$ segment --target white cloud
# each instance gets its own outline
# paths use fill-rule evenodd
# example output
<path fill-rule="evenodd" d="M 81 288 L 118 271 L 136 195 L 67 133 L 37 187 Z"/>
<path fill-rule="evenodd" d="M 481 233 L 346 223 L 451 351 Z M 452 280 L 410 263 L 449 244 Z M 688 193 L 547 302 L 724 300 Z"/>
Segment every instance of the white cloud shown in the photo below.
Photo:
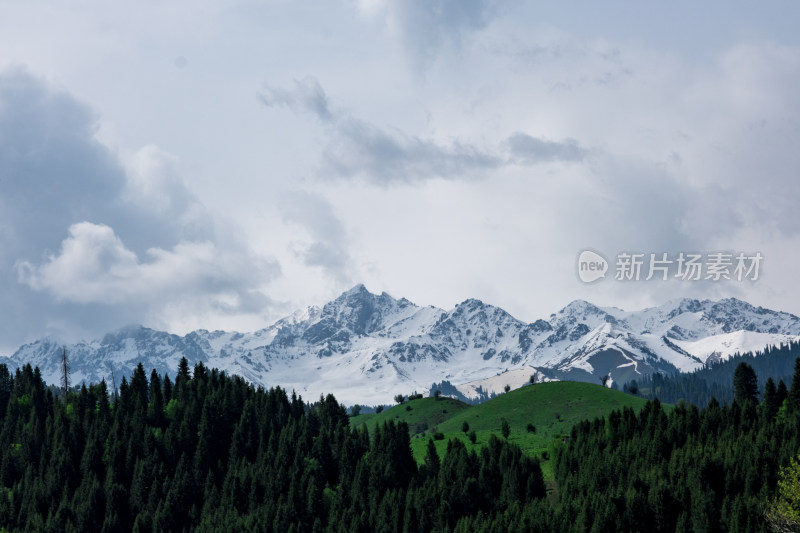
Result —
<path fill-rule="evenodd" d="M 151 304 L 155 302 L 168 302 L 174 298 L 211 303 L 227 301 L 226 308 L 237 309 L 243 300 L 235 296 L 244 281 L 245 287 L 253 282 L 251 271 L 253 266 L 246 256 L 223 255 L 212 242 L 180 242 L 169 250 L 153 248 L 146 251 L 147 260 L 141 261 L 133 251 L 129 250 L 109 226 L 80 222 L 69 227 L 69 237 L 63 241 L 59 253 L 50 256 L 39 266 L 25 261 L 18 266 L 20 281 L 37 290 L 50 292 L 56 298 L 82 304 L 125 305 Z"/>
<path fill-rule="evenodd" d="M 130 156 L 126 162 L 126 186 L 123 194 L 126 200 L 135 203 L 143 209 L 149 209 L 156 213 L 172 214 L 185 212 L 187 204 L 196 201 L 189 193 L 177 167 L 179 162 L 177 157 L 168 153 L 155 145 L 149 145 L 142 148 Z"/>

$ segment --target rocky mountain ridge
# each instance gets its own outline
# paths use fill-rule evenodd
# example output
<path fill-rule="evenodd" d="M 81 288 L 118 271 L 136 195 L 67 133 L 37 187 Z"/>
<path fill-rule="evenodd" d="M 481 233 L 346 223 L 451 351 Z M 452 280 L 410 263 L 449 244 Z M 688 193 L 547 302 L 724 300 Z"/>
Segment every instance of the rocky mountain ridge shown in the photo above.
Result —
<path fill-rule="evenodd" d="M 59 359 L 63 346 L 69 353 L 72 383 L 105 381 L 110 384 L 113 371 L 117 383 L 140 362 L 149 370 L 173 374 L 181 357 L 186 357 L 192 366 L 198 363 L 242 376 L 256 385 L 292 388 L 309 401 L 329 392 L 345 403 L 379 404 L 391 402 L 395 393 L 426 392 L 432 383 L 446 380 L 455 385 L 484 380 L 506 372 L 534 368 L 538 379 L 571 379 L 596 382 L 606 373 L 619 383 L 652 372 L 690 371 L 735 353 L 800 339 L 800 317 L 761 308 L 733 298 L 718 301 L 680 300 L 635 312 L 599 307 L 584 301 L 574 301 L 550 317 L 525 324 L 502 309 L 471 298 L 448 311 L 370 292 L 360 284 L 322 307 L 311 307 L 253 333 L 198 330 L 182 336 L 138 326 L 124 328 L 92 341 L 65 345 L 50 337 L 22 346 L 5 362 L 12 368 L 28 363 L 39 367 L 46 382 L 59 383 Z"/>

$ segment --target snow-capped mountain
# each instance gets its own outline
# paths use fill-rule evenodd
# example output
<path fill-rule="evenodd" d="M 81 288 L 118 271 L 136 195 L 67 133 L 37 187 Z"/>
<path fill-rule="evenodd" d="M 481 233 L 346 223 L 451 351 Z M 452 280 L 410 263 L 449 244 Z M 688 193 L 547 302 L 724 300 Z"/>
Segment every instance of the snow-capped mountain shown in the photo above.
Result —
<path fill-rule="evenodd" d="M 420 307 L 405 299 L 371 293 L 361 284 L 320 308 L 308 308 L 254 333 L 197 330 L 183 337 L 138 326 L 124 328 L 93 341 L 64 346 L 51 337 L 22 346 L 6 362 L 11 368 L 28 363 L 39 367 L 46 382 L 59 383 L 60 350 L 66 348 L 71 364 L 72 383 L 105 381 L 110 384 L 113 375 L 117 385 L 140 361 L 148 371 L 174 374 L 180 357 L 241 376 L 256 384 L 294 389 L 309 401 L 329 392 L 345 403 L 377 404 L 390 402 L 396 393 L 426 392 L 432 383 L 445 381 L 468 388 L 517 386 L 526 380 L 523 375 L 537 372 L 537 380 L 567 378 L 597 382 L 599 377 L 609 373 L 612 381 L 622 382 L 654 371 L 689 371 L 734 353 L 800 339 L 800 317 L 756 307 L 735 299 L 716 301 L 681 300 L 636 312 L 598 307 L 584 301 L 574 301 L 548 319 L 526 324 L 501 309 L 470 298 L 449 311 L 431 307 Z"/>

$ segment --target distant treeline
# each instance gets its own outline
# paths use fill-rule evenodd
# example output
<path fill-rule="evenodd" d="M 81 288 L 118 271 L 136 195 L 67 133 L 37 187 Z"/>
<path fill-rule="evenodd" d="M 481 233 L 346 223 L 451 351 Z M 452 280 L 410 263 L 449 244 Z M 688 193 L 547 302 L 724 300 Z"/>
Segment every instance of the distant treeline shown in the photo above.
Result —
<path fill-rule="evenodd" d="M 680 373 L 670 376 L 657 373 L 623 384 L 623 391 L 648 399 L 658 398 L 661 402 L 675 404 L 682 400 L 698 406 L 705 406 L 714 398 L 722 404 L 728 404 L 733 401 L 734 391 L 732 384 L 735 371 L 739 364 L 744 362 L 753 368 L 759 379 L 759 389 L 763 390 L 767 379 L 771 378 L 778 387 L 782 381 L 786 387 L 791 381 L 796 358 L 800 357 L 800 343 L 793 342 L 779 347 L 767 347 L 763 352 L 738 354 L 724 361 L 709 364 L 702 368 L 688 373 Z"/>
<path fill-rule="evenodd" d="M 12 375 L 4 364 L 0 369 L 0 527 L 12 531 L 197 531 L 352 532 L 453 530 L 462 519 L 476 516 L 492 520 L 511 506 L 523 507 L 544 497 L 545 491 L 539 462 L 522 454 L 519 448 L 494 437 L 479 453 L 468 453 L 461 441 L 453 441 L 441 461 L 431 441 L 426 462 L 418 467 L 410 452 L 408 425 L 388 423 L 372 431 L 351 429 L 345 409 L 330 395 L 311 405 L 277 387 L 268 391 L 199 364 L 191 371 L 183 358 L 174 382 L 153 371 L 148 379 L 141 365 L 121 384 L 118 395 L 109 395 L 105 383 L 89 386 L 59 399 L 45 386 L 37 369 L 25 366 Z"/>
<path fill-rule="evenodd" d="M 727 406 L 712 400 L 705 409 L 683 403 L 667 410 L 655 399 L 637 413 L 628 407 L 603 418 L 578 423 L 567 437 L 553 446 L 554 488 L 547 499 L 540 463 L 494 435 L 478 452 L 469 452 L 460 440 L 451 440 L 441 460 L 431 440 L 421 466 L 412 458 L 407 424 L 386 423 L 370 431 L 351 428 L 344 408 L 330 395 L 311 405 L 277 387 L 268 391 L 198 364 L 191 373 L 184 358 L 174 381 L 153 372 L 148 379 L 141 364 L 112 396 L 101 382 L 59 399 L 44 385 L 37 369 L 26 366 L 12 374 L 0 364 L 0 527 L 10 531 L 168 531 L 365 532 L 648 531 L 767 532 L 780 472 L 800 450 L 800 359 L 796 360 L 791 386 L 780 391 L 770 379 L 759 402 L 758 378 L 750 365 L 740 361 L 733 375 L 734 398 Z"/>

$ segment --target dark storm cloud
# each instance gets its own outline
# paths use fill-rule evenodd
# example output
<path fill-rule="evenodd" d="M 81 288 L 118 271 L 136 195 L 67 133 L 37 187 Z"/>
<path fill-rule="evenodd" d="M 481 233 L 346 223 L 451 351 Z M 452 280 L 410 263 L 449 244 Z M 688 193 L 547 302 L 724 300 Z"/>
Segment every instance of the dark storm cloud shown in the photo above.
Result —
<path fill-rule="evenodd" d="M 0 200 L 3 206 L 1 216 L 6 229 L 4 239 L 7 247 L 26 255 L 39 254 L 45 248 L 55 249 L 69 223 L 90 217 L 99 222 L 110 221 L 119 207 L 116 201 L 125 186 L 124 171 L 104 147 L 92 140 L 95 130 L 95 118 L 88 108 L 72 99 L 67 93 L 54 90 L 19 69 L 0 76 Z M 92 197 L 92 206 L 86 201 Z"/>
<path fill-rule="evenodd" d="M 189 300 L 235 312 L 266 305 L 268 299 L 253 289 L 278 274 L 277 264 L 255 258 L 215 222 L 180 179 L 167 154 L 151 146 L 137 152 L 128 169 L 113 152 L 96 140 L 97 118 L 90 109 L 67 93 L 19 69 L 0 73 L 0 299 L 5 303 L 0 312 L 0 335 L 20 340 L 47 332 L 83 334 L 85 329 L 100 331 L 155 314 L 163 307 L 184 305 Z"/>
<path fill-rule="evenodd" d="M 136 158 L 148 159 L 149 187 L 139 187 L 142 176 L 128 176 L 118 157 L 94 138 L 97 128 L 97 118 L 89 108 L 65 91 L 57 89 L 21 69 L 0 74 L 0 199 L 8 246 L 27 259 L 37 259 L 43 251 L 56 249 L 72 224 L 86 220 L 111 226 L 135 252 L 142 253 L 152 246 L 168 246 L 181 239 L 206 236 L 211 230 L 203 220 L 186 217 L 198 202 L 188 189 L 165 172 L 165 165 L 157 151 L 145 148 Z M 166 199 L 163 205 L 147 194 L 158 188 Z"/>

